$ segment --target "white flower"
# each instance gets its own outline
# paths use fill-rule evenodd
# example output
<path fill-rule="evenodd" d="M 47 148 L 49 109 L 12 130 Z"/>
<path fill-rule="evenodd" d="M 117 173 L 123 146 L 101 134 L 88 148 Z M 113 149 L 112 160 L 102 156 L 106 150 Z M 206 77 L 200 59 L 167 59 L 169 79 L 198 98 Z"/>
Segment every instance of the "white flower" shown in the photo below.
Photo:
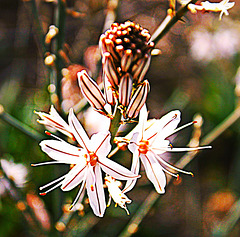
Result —
<path fill-rule="evenodd" d="M 49 114 L 42 112 L 34 112 L 43 120 L 37 120 L 39 123 L 44 125 L 54 131 L 58 130 L 59 131 L 69 137 L 73 139 L 74 137 L 70 127 L 61 117 L 53 106 L 53 104 L 50 109 L 50 110 Z"/>
<path fill-rule="evenodd" d="M 117 205 L 118 205 L 122 208 L 126 210 L 126 211 L 129 216 L 128 208 L 127 210 L 126 203 L 129 204 L 131 203 L 131 200 L 121 191 L 119 187 L 121 186 L 121 182 L 116 180 L 112 177 L 110 176 L 106 176 L 105 179 L 105 183 L 108 188 L 109 194 L 109 201 L 108 206 L 110 205 L 111 199 L 112 198 L 116 204 Z"/>
<path fill-rule="evenodd" d="M 21 188 L 24 187 L 25 183 L 26 183 L 26 179 L 28 172 L 26 167 L 22 164 L 17 164 L 10 160 L 1 159 L 0 161 L 2 169 L 9 179 L 10 179 L 14 182 L 16 186 Z"/>
<path fill-rule="evenodd" d="M 167 168 L 174 170 L 174 171 L 192 175 L 192 173 L 181 170 L 169 164 L 160 157 L 160 155 L 168 151 L 171 152 L 190 151 L 207 148 L 210 148 L 210 146 L 203 147 L 189 148 L 173 148 L 167 138 L 181 129 L 193 123 L 193 122 L 185 125 L 177 129 L 176 128 L 180 120 L 180 111 L 176 110 L 171 112 L 164 116 L 160 119 L 153 120 L 151 124 L 147 123 L 147 117 L 148 115 L 147 110 L 145 105 L 141 110 L 140 113 L 139 123 L 135 129 L 132 137 L 130 141 L 128 146 L 129 150 L 133 153 L 133 157 L 131 171 L 138 175 L 140 166 L 140 159 L 143 164 L 148 178 L 153 184 L 157 192 L 161 194 L 165 192 L 166 181 L 165 172 L 177 178 L 179 177 L 178 174 L 171 173 Z M 124 193 L 130 191 L 136 183 L 136 179 L 128 180 L 123 191 Z"/>
<path fill-rule="evenodd" d="M 188 6 L 188 8 L 192 13 L 196 13 L 198 11 L 205 11 L 220 12 L 219 20 L 220 19 L 221 21 L 223 13 L 224 14 L 226 15 L 230 15 L 229 14 L 227 10 L 231 9 L 235 4 L 235 2 L 229 2 L 229 0 L 222 0 L 221 2 L 217 3 L 212 3 L 208 1 L 200 2 L 200 4 L 191 4 L 191 2 Z M 187 0 L 179 0 L 179 2 L 183 5 L 185 5 L 189 3 L 191 1 Z"/>
<path fill-rule="evenodd" d="M 90 205 L 95 215 L 102 217 L 106 208 L 105 196 L 103 187 L 102 170 L 106 173 L 117 179 L 122 180 L 135 179 L 139 177 L 122 166 L 111 160 L 107 156 L 111 149 L 110 140 L 110 134 L 108 131 L 95 134 L 90 139 L 71 109 L 69 115 L 69 124 L 74 136 L 80 147 L 74 146 L 60 139 L 58 140 L 45 140 L 40 143 L 42 150 L 50 156 L 54 161 L 36 164 L 36 165 L 40 165 L 54 163 L 62 163 L 75 165 L 68 173 L 57 179 L 41 187 L 40 191 L 50 186 L 55 185 L 40 195 L 44 195 L 47 193 L 60 186 L 63 191 L 67 191 L 71 190 L 80 184 L 81 186 L 79 191 L 72 205 L 72 206 L 76 203 L 84 188 L 86 186 L 87 193 L 89 198 Z"/>

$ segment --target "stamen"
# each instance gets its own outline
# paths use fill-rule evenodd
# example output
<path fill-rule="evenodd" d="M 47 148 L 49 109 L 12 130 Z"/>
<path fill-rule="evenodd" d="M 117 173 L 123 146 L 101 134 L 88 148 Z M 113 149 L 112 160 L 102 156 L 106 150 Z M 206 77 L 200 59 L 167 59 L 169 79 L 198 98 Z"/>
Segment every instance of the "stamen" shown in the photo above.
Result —
<path fill-rule="evenodd" d="M 168 167 L 176 171 L 189 175 L 193 176 L 193 173 L 191 172 L 185 171 L 171 165 L 167 162 L 165 161 L 160 157 L 155 155 L 156 158 L 162 163 Z"/>
<path fill-rule="evenodd" d="M 60 141 L 66 142 L 64 140 L 49 132 L 50 131 L 45 131 L 45 134 L 54 138 Z"/>
<path fill-rule="evenodd" d="M 171 172 L 162 166 L 161 166 L 164 171 L 168 174 L 174 177 L 178 180 L 179 179 L 179 175 L 177 174 L 175 174 Z"/>
<path fill-rule="evenodd" d="M 55 164 L 61 164 L 61 162 L 57 161 L 48 161 L 50 162 L 45 162 L 33 164 L 31 164 L 32 167 L 43 166 L 41 165 Z"/>
<path fill-rule="evenodd" d="M 49 183 L 45 185 L 40 187 L 39 190 L 42 190 L 58 182 L 66 177 L 66 175 L 64 175 L 58 178 L 59 179 L 54 180 Z"/>
<path fill-rule="evenodd" d="M 197 121 L 194 121 L 190 122 L 180 127 L 179 127 L 176 129 L 171 133 L 166 136 L 166 138 L 181 130 L 187 127 L 193 125 L 191 124 L 197 123 Z"/>
<path fill-rule="evenodd" d="M 79 191 L 78 192 L 73 202 L 69 208 L 70 211 L 77 202 L 85 187 L 85 177 L 84 180 Z"/>
<path fill-rule="evenodd" d="M 48 193 L 62 185 L 62 182 L 59 183 L 53 187 L 46 191 L 42 193 L 39 194 L 42 196 L 44 196 Z"/>

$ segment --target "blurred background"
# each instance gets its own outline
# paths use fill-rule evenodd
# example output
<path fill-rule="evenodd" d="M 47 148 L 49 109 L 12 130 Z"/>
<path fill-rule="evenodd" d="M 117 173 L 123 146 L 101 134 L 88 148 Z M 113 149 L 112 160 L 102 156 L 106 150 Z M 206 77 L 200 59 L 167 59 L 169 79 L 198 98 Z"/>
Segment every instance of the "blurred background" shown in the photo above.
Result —
<path fill-rule="evenodd" d="M 153 188 L 144 177 L 127 196 L 134 201 L 128 207 L 130 215 L 126 215 L 125 211 L 112 205 L 107 210 L 105 216 L 101 219 L 93 216 L 87 204 L 83 211 L 81 207 L 70 215 L 63 204 L 70 203 L 76 194 L 76 190 L 66 193 L 56 190 L 44 197 L 38 196 L 38 188 L 67 171 L 68 167 L 55 168 L 51 166 L 34 168 L 29 164 L 45 161 L 49 159 L 40 149 L 38 143 L 44 136 L 44 127 L 36 122 L 38 117 L 33 110 L 48 112 L 53 99 L 49 85 L 53 72 L 50 65 L 46 66 L 46 57 L 55 52 L 57 47 L 52 39 L 49 45 L 42 42 L 51 25 L 56 23 L 57 2 L 48 0 L 0 0 L 0 158 L 3 171 L 0 175 L 0 237 L 27 236 L 119 236 Z M 160 49 L 161 53 L 152 57 L 151 65 L 146 76 L 150 83 L 151 88 L 147 102 L 150 118 L 158 118 L 173 109 L 179 109 L 182 113 L 181 125 L 193 120 L 196 114 L 203 116 L 202 137 L 206 136 L 238 108 L 239 104 L 240 72 L 240 5 L 237 0 L 234 7 L 229 10 L 230 15 L 219 21 L 219 13 L 200 13 L 192 15 L 189 11 L 157 44 L 155 48 Z M 166 188 L 166 194 L 162 195 L 143 219 L 133 236 L 223 236 L 222 231 L 227 231 L 227 236 L 240 236 L 240 203 L 239 199 L 240 187 L 240 121 L 236 120 L 230 127 L 224 130 L 211 144 L 213 148 L 200 153 L 185 169 L 194 172 L 194 178 L 183 175 L 179 182 L 174 181 Z M 100 75 L 98 44 L 99 37 L 105 28 L 106 16 L 112 16 L 119 22 L 131 20 L 136 22 L 153 33 L 165 17 L 170 3 L 166 0 L 121 0 L 117 1 L 97 0 L 66 0 L 66 13 L 59 24 L 64 28 L 62 37 L 61 66 L 61 74 L 56 75 L 61 79 L 61 104 L 63 112 L 76 105 L 82 97 L 76 81 L 76 72 L 88 67 L 95 79 Z M 174 140 L 174 145 L 186 147 L 194 130 L 190 127 L 180 132 Z M 15 127 L 11 126 L 11 122 L 17 124 L 17 120 L 36 131 L 33 136 L 25 134 Z M 172 164 L 176 163 L 183 154 L 175 154 L 166 156 Z M 79 112 L 79 119 L 84 123 L 92 121 Z M 219 229 L 219 223 L 225 223 L 225 226 Z M 38 27 L 38 22 L 42 27 L 42 32 Z M 36 13 L 34 9 L 38 10 L 38 20 Z M 228 219 L 234 220 L 229 224 Z"/>

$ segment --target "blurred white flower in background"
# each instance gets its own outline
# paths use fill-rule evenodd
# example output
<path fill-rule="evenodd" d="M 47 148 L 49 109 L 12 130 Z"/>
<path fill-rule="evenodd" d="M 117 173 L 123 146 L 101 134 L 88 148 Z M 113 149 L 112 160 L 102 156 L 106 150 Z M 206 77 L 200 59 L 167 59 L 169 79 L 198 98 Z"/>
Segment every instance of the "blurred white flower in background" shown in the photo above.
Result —
<path fill-rule="evenodd" d="M 214 59 L 229 58 L 235 55 L 239 51 L 240 45 L 240 32 L 239 27 L 240 26 L 236 25 L 230 28 L 226 24 L 226 26 L 220 28 L 215 31 L 210 31 L 202 27 L 197 30 L 192 32 L 190 36 L 190 48 L 191 54 L 194 59 L 198 61 L 203 61 L 208 62 Z"/>
<path fill-rule="evenodd" d="M 22 164 L 17 164 L 15 163 L 11 160 L 1 159 L 0 161 L 3 171 L 9 179 L 10 179 L 14 182 L 16 186 L 20 188 L 24 187 L 25 183 L 26 183 L 27 179 L 26 179 L 28 172 L 27 168 Z M 1 181 L 2 183 L 2 180 Z"/>

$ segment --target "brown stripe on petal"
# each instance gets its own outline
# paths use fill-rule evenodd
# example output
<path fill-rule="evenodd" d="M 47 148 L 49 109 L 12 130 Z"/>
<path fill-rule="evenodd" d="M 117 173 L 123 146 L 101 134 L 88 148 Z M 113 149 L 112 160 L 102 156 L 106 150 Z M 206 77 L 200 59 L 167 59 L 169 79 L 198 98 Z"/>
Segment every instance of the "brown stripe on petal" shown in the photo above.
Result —
<path fill-rule="evenodd" d="M 136 83 L 140 80 L 138 78 L 146 64 L 149 56 L 146 53 L 143 58 L 139 59 L 137 63 L 135 64 L 138 65 L 134 68 L 132 73 L 134 82 Z"/>
<path fill-rule="evenodd" d="M 131 49 L 126 49 L 128 50 L 125 50 L 124 54 L 121 60 L 121 67 L 123 72 L 127 72 L 131 65 L 133 61 L 133 54 Z"/>
<path fill-rule="evenodd" d="M 90 78 L 85 70 L 84 70 L 79 73 L 78 72 L 79 83 L 81 90 L 84 95 L 88 101 L 92 106 L 93 107 L 98 110 L 104 110 L 104 106 L 106 103 L 106 101 L 101 91 L 95 81 Z"/>
<path fill-rule="evenodd" d="M 130 74 L 128 73 L 127 73 L 121 78 L 119 88 L 119 103 L 125 107 L 127 107 L 130 101 L 130 99 L 132 91 L 132 78 Z"/>
<path fill-rule="evenodd" d="M 63 187 L 62 188 L 63 191 L 76 177 L 88 166 L 84 166 L 71 180 Z"/>
<path fill-rule="evenodd" d="M 50 146 L 46 144 L 45 146 L 48 148 L 53 150 L 64 154 L 69 155 L 76 157 L 79 157 L 79 155 L 73 154 L 59 150 Z"/>
<path fill-rule="evenodd" d="M 146 54 L 146 56 L 145 54 L 146 61 L 142 69 L 143 70 L 141 70 L 136 83 L 137 84 L 141 83 L 143 81 L 144 77 L 146 74 L 149 68 L 151 59 L 151 55 Z"/>
<path fill-rule="evenodd" d="M 113 106 L 113 104 L 114 106 L 116 102 L 114 94 L 116 93 L 113 90 L 112 86 L 109 81 L 106 75 L 103 75 L 104 91 L 104 92 L 106 99 L 107 103 Z"/>
<path fill-rule="evenodd" d="M 109 80 L 109 81 L 114 88 L 117 88 L 118 84 L 119 84 L 118 73 L 114 64 L 110 53 L 109 52 L 105 52 L 103 56 L 103 68 L 104 72 L 108 78 Z"/>
<path fill-rule="evenodd" d="M 149 89 L 149 83 L 146 79 L 142 84 L 139 85 L 137 89 L 133 95 L 130 102 L 125 115 L 126 118 L 129 119 L 137 117 L 138 114 L 142 107 L 145 103 L 147 98 L 147 96 Z"/>
<path fill-rule="evenodd" d="M 163 191 L 161 187 L 160 183 L 154 171 L 152 164 L 149 159 L 146 155 L 144 155 L 146 159 L 146 161 L 150 164 L 148 165 L 152 168 L 151 169 L 156 181 L 157 181 L 158 186 L 161 192 Z"/>

